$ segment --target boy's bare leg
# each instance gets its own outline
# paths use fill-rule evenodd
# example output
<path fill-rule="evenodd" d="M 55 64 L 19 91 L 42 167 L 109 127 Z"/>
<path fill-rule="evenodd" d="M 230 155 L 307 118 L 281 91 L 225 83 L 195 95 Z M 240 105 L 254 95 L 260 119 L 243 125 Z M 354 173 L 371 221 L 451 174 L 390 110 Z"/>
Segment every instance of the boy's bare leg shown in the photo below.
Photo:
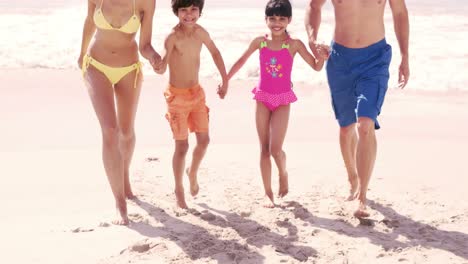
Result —
<path fill-rule="evenodd" d="M 127 206 L 125 198 L 123 164 L 123 160 L 120 152 L 119 143 L 120 130 L 118 125 L 115 108 L 114 99 L 114 89 L 108 80 L 101 72 L 97 71 L 94 67 L 90 66 L 87 71 L 85 78 L 89 95 L 100 124 L 102 135 L 102 158 L 105 170 L 115 201 L 118 217 L 112 223 L 120 225 L 125 225 L 129 223 L 127 212 Z"/>
<path fill-rule="evenodd" d="M 261 102 L 257 102 L 256 107 L 256 123 L 257 131 L 259 139 L 261 151 L 260 156 L 260 166 L 262 178 L 263 183 L 265 192 L 264 202 L 263 206 L 267 208 L 271 208 L 275 207 L 274 198 L 271 183 L 271 175 L 270 142 L 270 127 L 271 111 L 265 106 Z"/>
<path fill-rule="evenodd" d="M 288 193 L 288 174 L 286 168 L 286 155 L 282 148 L 287 130 L 288 126 L 290 110 L 290 105 L 286 105 L 278 107 L 272 114 L 271 117 L 271 128 L 270 132 L 271 142 L 270 152 L 273 157 L 278 168 L 279 176 L 279 188 L 278 193 L 279 197 L 285 197 Z"/>
<path fill-rule="evenodd" d="M 185 165 L 185 159 L 188 149 L 189 145 L 188 144 L 188 140 L 175 140 L 175 149 L 173 157 L 173 171 L 175 179 L 175 194 L 177 202 L 177 206 L 183 209 L 187 209 L 188 208 L 185 200 L 183 182 L 183 176 Z"/>
<path fill-rule="evenodd" d="M 138 77 L 136 89 L 134 86 L 136 71 L 125 76 L 119 83 L 115 85 L 115 89 L 117 106 L 117 114 L 119 125 L 121 129 L 120 148 L 124 162 L 124 181 L 125 195 L 127 199 L 134 199 L 135 197 L 132 191 L 129 176 L 130 165 L 134 151 L 136 138 L 135 139 L 134 124 L 141 87 L 142 73 L 140 72 Z"/>
<path fill-rule="evenodd" d="M 356 131 L 356 123 L 345 127 L 340 128 L 340 145 L 342 156 L 344 161 L 348 176 L 348 180 L 350 184 L 350 190 L 349 195 L 347 199 L 349 201 L 353 200 L 357 198 L 359 194 L 359 180 L 357 171 L 356 166 L 356 153 L 358 138 Z"/>
<path fill-rule="evenodd" d="M 358 128 L 359 138 L 357 150 L 357 169 L 359 177 L 360 184 L 359 201 L 359 206 L 354 215 L 357 217 L 367 217 L 370 215 L 367 211 L 366 201 L 366 197 L 368 186 L 376 158 L 377 146 L 374 124 L 373 120 L 369 119 L 370 118 L 361 117 L 358 122 L 359 122 Z"/>
<path fill-rule="evenodd" d="M 196 196 L 199 191 L 199 187 L 197 179 L 197 175 L 199 167 L 204 156 L 206 152 L 209 142 L 210 138 L 208 133 L 196 133 L 197 143 L 196 147 L 195 147 L 193 152 L 191 166 L 188 168 L 186 170 L 190 183 L 190 191 L 192 196 Z"/>

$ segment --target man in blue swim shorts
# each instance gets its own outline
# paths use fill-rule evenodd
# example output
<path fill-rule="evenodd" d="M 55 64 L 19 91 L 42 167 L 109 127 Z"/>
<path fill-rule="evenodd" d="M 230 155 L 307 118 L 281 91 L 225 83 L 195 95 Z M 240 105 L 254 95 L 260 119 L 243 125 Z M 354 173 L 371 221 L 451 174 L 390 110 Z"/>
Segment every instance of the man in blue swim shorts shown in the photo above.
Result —
<path fill-rule="evenodd" d="M 348 200 L 359 199 L 359 205 L 354 215 L 359 218 L 369 216 L 366 204 L 366 198 L 368 186 L 376 158 L 377 146 L 375 130 L 380 128 L 377 118 L 381 111 L 388 85 L 389 75 L 389 67 L 392 55 L 392 50 L 385 40 L 384 13 L 387 0 L 364 1 L 360 0 L 332 0 L 335 14 L 335 22 L 334 39 L 331 45 L 330 57 L 327 64 L 327 75 L 331 94 L 333 110 L 340 127 L 340 145 L 343 159 L 346 167 L 351 188 Z M 408 12 L 404 0 L 389 0 L 394 22 L 394 27 L 400 50 L 401 60 L 399 71 L 399 87 L 404 88 L 408 81 L 409 75 L 408 45 L 409 39 L 409 29 Z M 317 55 L 317 46 L 316 41 L 321 21 L 321 10 L 326 0 L 310 0 L 307 10 L 306 19 L 306 27 L 309 38 L 309 44 L 314 54 Z"/>

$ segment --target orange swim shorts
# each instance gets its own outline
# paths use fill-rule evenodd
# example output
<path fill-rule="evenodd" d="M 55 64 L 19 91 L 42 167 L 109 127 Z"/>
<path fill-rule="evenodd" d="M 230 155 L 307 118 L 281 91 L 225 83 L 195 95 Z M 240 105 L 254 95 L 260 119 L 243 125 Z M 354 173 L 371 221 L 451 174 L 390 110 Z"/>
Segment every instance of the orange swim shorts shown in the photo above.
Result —
<path fill-rule="evenodd" d="M 169 123 L 173 133 L 173 138 L 176 140 L 186 140 L 188 137 L 188 131 L 192 132 L 207 133 L 209 126 L 209 109 L 206 104 L 205 94 L 203 88 L 199 85 L 189 88 L 177 88 L 169 85 L 164 94 L 168 109 L 166 114 L 166 118 Z"/>

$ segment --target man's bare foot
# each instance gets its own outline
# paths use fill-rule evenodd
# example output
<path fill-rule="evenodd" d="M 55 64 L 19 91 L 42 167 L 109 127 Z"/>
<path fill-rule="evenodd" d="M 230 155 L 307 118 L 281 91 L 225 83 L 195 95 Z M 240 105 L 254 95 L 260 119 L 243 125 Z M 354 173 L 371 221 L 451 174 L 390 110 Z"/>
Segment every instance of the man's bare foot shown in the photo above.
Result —
<path fill-rule="evenodd" d="M 127 207 L 125 199 L 124 201 L 119 203 L 116 205 L 117 213 L 117 218 L 111 222 L 114 224 L 117 225 L 127 225 L 129 224 L 129 220 L 127 214 Z"/>
<path fill-rule="evenodd" d="M 357 175 L 354 177 L 349 177 L 350 188 L 350 192 L 348 198 L 345 200 L 349 201 L 352 201 L 356 199 L 359 195 L 359 183 Z"/>
<path fill-rule="evenodd" d="M 357 218 L 365 218 L 370 216 L 370 215 L 367 211 L 367 207 L 364 203 L 360 202 L 358 209 L 354 212 L 354 216 Z"/>
<path fill-rule="evenodd" d="M 175 193 L 177 204 L 178 207 L 182 209 L 188 209 L 188 207 L 185 201 L 184 189 L 176 189 L 174 193 Z"/>
<path fill-rule="evenodd" d="M 288 185 L 288 174 L 287 172 L 283 174 L 280 174 L 279 177 L 279 189 L 278 193 L 279 197 L 283 198 L 284 197 L 287 195 L 289 190 Z"/>
<path fill-rule="evenodd" d="M 190 168 L 186 168 L 186 173 L 189 179 L 190 185 L 190 192 L 192 196 L 196 196 L 198 194 L 199 190 L 199 186 L 197 180 L 197 175 L 190 172 Z"/>
<path fill-rule="evenodd" d="M 268 208 L 274 208 L 275 206 L 274 199 L 272 191 L 271 193 L 266 193 L 264 197 L 263 206 L 263 207 Z"/>

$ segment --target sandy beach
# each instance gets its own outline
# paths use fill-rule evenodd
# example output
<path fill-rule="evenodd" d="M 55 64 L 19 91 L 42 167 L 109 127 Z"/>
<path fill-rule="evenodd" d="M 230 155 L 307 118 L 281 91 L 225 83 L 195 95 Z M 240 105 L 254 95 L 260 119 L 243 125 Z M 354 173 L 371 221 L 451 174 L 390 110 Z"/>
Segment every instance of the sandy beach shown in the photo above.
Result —
<path fill-rule="evenodd" d="M 137 144 L 130 177 L 139 200 L 128 202 L 131 224 L 127 227 L 110 225 L 110 221 L 114 215 L 113 200 L 101 163 L 99 127 L 78 70 L 26 69 L 1 69 L 0 79 L 4 85 L 0 92 L 1 131 L 0 150 L 2 190 L 0 194 L 3 209 L 0 219 L 2 263 L 15 263 L 256 263 L 468 263 L 468 209 L 466 189 L 468 182 L 466 151 L 468 147 L 468 93 L 459 91 L 432 92 L 415 89 L 389 90 L 380 120 L 382 128 L 378 133 L 379 151 L 369 193 L 371 216 L 368 221 L 359 221 L 351 215 L 357 204 L 344 201 L 347 193 L 346 172 L 339 152 L 338 128 L 333 116 L 326 82 L 314 86 L 295 82 L 295 90 L 300 100 L 292 106 L 290 125 L 285 141 L 291 193 L 272 210 L 261 207 L 262 190 L 258 162 L 259 152 L 254 122 L 254 105 L 250 92 L 255 83 L 251 81 L 233 81 L 225 101 L 218 99 L 215 92 L 217 84 L 215 79 L 204 78 L 201 82 L 205 88 L 210 109 L 211 144 L 199 174 L 201 192 L 197 198 L 188 198 L 189 212 L 175 210 L 171 163 L 173 143 L 168 125 L 164 119 L 165 107 L 162 94 L 167 78 L 147 74 L 142 92 L 136 126 Z"/>

